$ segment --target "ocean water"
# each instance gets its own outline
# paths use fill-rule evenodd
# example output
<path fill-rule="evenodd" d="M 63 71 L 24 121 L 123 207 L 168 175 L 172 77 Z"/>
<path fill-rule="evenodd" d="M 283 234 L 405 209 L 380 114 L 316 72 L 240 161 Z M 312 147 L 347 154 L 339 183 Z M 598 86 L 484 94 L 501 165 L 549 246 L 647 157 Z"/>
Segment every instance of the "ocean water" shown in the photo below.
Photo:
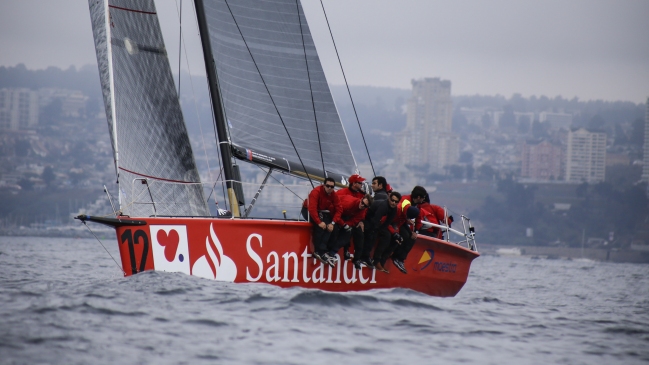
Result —
<path fill-rule="evenodd" d="M 400 289 L 340 294 L 296 288 L 284 289 L 262 284 L 235 284 L 216 282 L 174 273 L 147 272 L 126 278 L 97 240 L 23 237 L 0 237 L 0 364 L 208 364 L 444 364 L 644 364 L 649 362 L 649 265 L 625 264 L 485 256 L 475 260 L 467 284 L 455 298 L 438 298 Z M 118 260 L 116 241 L 109 239 L 102 241 L 110 253 Z"/>

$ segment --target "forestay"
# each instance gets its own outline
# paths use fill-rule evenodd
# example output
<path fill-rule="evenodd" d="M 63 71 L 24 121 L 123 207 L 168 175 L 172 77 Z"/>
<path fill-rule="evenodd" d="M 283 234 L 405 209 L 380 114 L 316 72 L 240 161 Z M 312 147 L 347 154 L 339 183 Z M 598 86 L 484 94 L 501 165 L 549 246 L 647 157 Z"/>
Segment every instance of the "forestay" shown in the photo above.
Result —
<path fill-rule="evenodd" d="M 302 162 L 309 172 L 323 177 L 322 167 L 324 162 L 325 171 L 347 177 L 356 172 L 357 167 L 327 83 L 301 4 L 295 0 L 205 0 L 204 5 L 220 91 L 231 142 L 247 151 L 249 159 L 258 153 L 286 160 L 291 169 L 302 169 Z M 245 158 L 247 152 L 235 148 L 235 156 Z"/>
<path fill-rule="evenodd" d="M 198 173 L 183 118 L 153 0 L 134 1 L 114 0 L 89 0 L 93 30 L 108 124 L 114 151 L 119 184 L 121 209 L 124 214 L 132 216 L 169 215 L 184 216 L 209 215 Z M 141 179 L 146 179 L 147 184 L 143 184 Z"/>

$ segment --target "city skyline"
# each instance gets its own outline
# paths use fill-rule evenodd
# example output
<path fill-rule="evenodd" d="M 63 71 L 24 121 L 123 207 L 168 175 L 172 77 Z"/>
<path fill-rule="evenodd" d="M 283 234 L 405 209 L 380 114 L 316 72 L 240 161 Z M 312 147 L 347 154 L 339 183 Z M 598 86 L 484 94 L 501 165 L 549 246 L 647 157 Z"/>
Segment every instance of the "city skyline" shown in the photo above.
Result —
<path fill-rule="evenodd" d="M 453 95 L 502 95 L 506 97 L 518 92 L 525 97 L 544 95 L 550 97 L 560 96 L 570 99 L 644 102 L 649 94 L 649 45 L 643 39 L 649 32 L 649 3 L 629 1 L 611 3 L 606 1 L 536 2 L 532 1 L 518 2 L 503 0 L 489 3 L 473 2 L 468 3 L 408 1 L 395 3 L 386 1 L 324 2 L 327 13 L 348 81 L 351 85 L 365 85 L 408 89 L 412 79 L 438 77 L 453 81 Z M 13 66 L 23 62 L 29 69 L 42 69 L 52 65 L 65 69 L 72 65 L 78 68 L 96 63 L 87 5 L 84 1 L 39 2 L 31 0 L 0 4 L 0 47 L 11 51 L 0 53 L 0 66 Z M 341 85 L 343 81 L 319 1 L 306 0 L 303 5 L 330 84 Z M 188 56 L 182 55 L 182 68 L 196 75 L 204 73 L 192 2 L 185 0 L 183 4 L 183 28 Z M 178 28 L 177 2 L 159 0 L 156 4 L 173 71 L 178 69 Z"/>

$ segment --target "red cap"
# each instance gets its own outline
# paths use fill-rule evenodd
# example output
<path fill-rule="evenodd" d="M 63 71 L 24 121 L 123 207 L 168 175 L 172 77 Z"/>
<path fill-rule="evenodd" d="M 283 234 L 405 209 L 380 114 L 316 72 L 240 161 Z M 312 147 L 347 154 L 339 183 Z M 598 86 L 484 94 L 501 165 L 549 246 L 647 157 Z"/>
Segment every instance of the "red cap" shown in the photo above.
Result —
<path fill-rule="evenodd" d="M 385 190 L 389 193 L 393 191 L 392 186 L 391 188 L 390 184 L 386 184 Z"/>
<path fill-rule="evenodd" d="M 366 179 L 357 174 L 356 174 L 349 176 L 349 183 L 352 184 L 358 182 L 364 182 Z"/>

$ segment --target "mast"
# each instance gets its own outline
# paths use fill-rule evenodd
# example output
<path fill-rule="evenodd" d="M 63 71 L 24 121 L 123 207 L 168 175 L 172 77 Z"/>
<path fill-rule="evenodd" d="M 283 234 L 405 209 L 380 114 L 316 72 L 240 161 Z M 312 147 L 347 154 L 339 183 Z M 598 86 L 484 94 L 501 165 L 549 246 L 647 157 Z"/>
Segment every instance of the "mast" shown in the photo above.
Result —
<path fill-rule="evenodd" d="M 232 156 L 228 137 L 217 79 L 216 70 L 209 38 L 209 33 L 202 0 L 194 0 L 196 9 L 196 13 L 203 52 L 210 94 L 214 115 L 217 132 L 219 147 L 223 163 L 223 168 L 228 197 L 233 217 L 240 217 L 238 201 L 234 188 L 234 174 L 232 166 Z"/>

